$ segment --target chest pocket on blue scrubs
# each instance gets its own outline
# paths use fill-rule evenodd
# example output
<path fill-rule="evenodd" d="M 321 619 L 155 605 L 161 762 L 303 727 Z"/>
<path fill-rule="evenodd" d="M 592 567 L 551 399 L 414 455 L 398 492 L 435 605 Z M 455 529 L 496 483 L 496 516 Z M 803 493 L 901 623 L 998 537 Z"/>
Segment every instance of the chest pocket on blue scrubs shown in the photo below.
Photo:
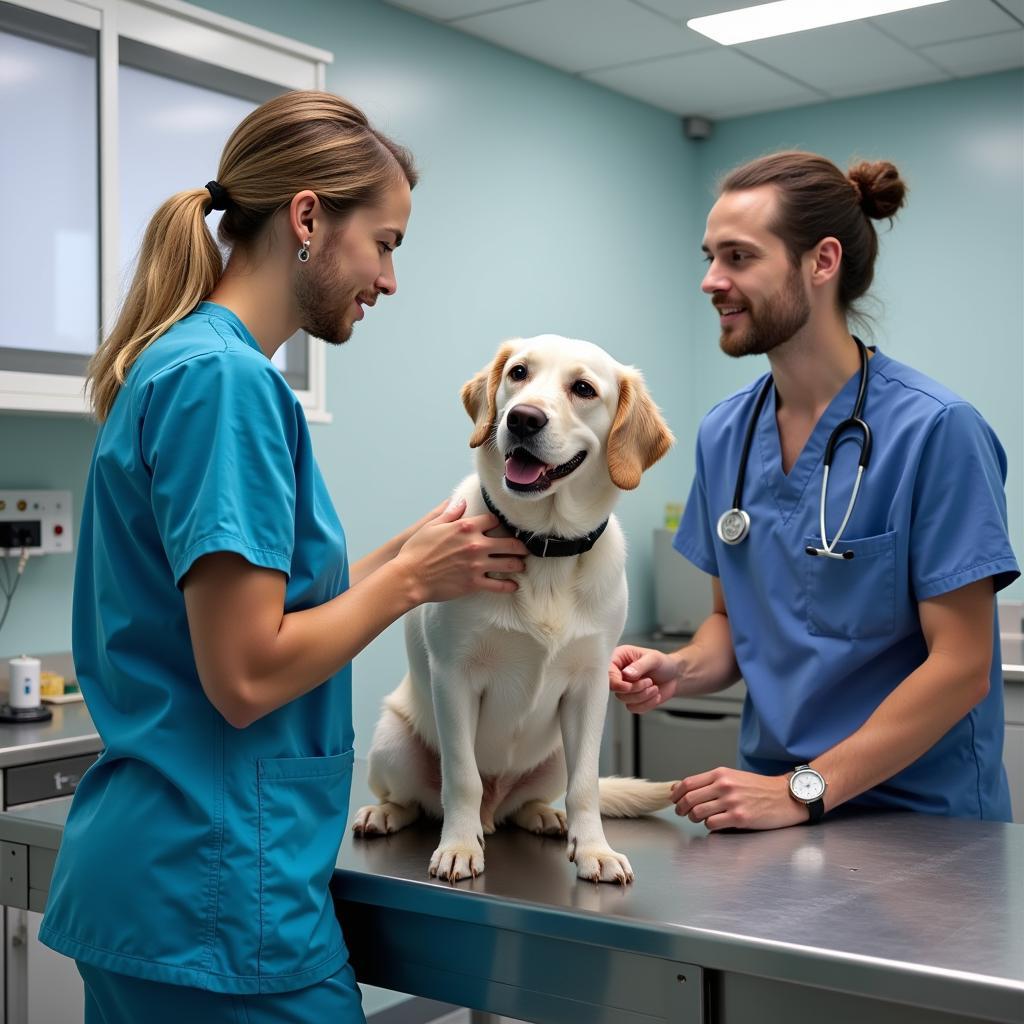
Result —
<path fill-rule="evenodd" d="M 806 614 L 807 631 L 813 635 L 844 638 L 864 638 L 884 636 L 892 633 L 895 627 L 895 612 L 896 532 L 892 532 L 868 538 L 854 539 L 841 538 L 837 550 L 854 552 L 854 558 L 841 560 L 804 555 Z M 821 542 L 817 535 L 804 538 L 804 544 L 819 547 Z"/>
<path fill-rule="evenodd" d="M 352 750 L 335 756 L 258 759 L 260 900 L 260 973 L 269 976 L 290 974 L 302 967 L 312 967 L 334 955 L 342 944 L 328 887 L 347 820 L 354 754 Z"/>

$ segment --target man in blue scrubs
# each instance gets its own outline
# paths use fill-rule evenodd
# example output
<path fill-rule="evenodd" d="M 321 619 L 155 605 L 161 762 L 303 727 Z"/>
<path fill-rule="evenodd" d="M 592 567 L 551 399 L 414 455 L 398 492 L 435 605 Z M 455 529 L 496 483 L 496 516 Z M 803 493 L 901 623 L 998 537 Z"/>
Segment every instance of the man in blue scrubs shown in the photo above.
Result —
<path fill-rule="evenodd" d="M 498 524 L 492 515 L 463 519 L 464 505 L 440 509 L 349 568 L 344 534 L 318 467 L 302 406 L 271 358 L 297 329 L 340 345 L 369 306 L 397 290 L 392 255 L 405 233 L 416 176 L 409 154 L 372 128 L 358 109 L 333 94 L 295 91 L 271 100 L 248 116 L 228 140 L 216 182 L 171 196 L 149 223 L 134 281 L 117 324 L 89 369 L 93 403 L 101 420 L 83 507 L 74 595 L 73 646 L 78 678 L 105 748 L 74 794 L 39 938 L 76 961 L 85 983 L 86 1024 L 325 1024 L 360 1024 L 365 1017 L 328 887 L 346 823 L 353 759 L 350 661 L 382 630 L 419 603 L 516 587 L 486 574 L 522 571 L 525 545 L 483 535 Z M 219 236 L 232 250 L 226 270 L 204 220 L 210 209 L 225 210 Z M 367 495 L 357 480 L 348 500 Z"/>
<path fill-rule="evenodd" d="M 1007 535 L 1005 495 L 1006 457 L 997 438 L 976 410 L 942 385 L 868 347 L 863 417 L 874 436 L 870 460 L 841 538 L 862 449 L 859 430 L 846 426 L 836 446 L 828 478 L 822 535 L 820 510 L 824 455 L 831 432 L 854 412 L 860 384 L 861 352 L 847 321 L 871 283 L 878 243 L 872 219 L 893 217 L 904 201 L 905 185 L 888 162 L 860 164 L 845 175 L 828 160 L 808 153 L 780 153 L 754 161 L 730 173 L 708 218 L 703 248 L 709 265 L 702 287 L 720 314 L 722 349 L 731 356 L 766 353 L 772 372 L 716 405 L 704 418 L 698 434 L 695 481 L 675 541 L 676 549 L 713 578 L 714 610 L 688 646 L 670 655 L 635 647 L 617 648 L 609 672 L 611 689 L 634 713 L 643 713 L 674 696 L 714 693 L 743 676 L 748 692 L 742 715 L 738 768 L 717 766 L 676 785 L 677 812 L 716 828 L 768 829 L 812 821 L 844 803 L 1008 822 L 1012 813 L 1002 755 L 1004 721 L 995 593 L 1020 575 Z M 749 517 L 749 529 L 718 527 L 721 514 L 731 509 L 741 464 L 746 468 L 739 508 Z M 834 545 L 836 558 L 819 553 Z"/>

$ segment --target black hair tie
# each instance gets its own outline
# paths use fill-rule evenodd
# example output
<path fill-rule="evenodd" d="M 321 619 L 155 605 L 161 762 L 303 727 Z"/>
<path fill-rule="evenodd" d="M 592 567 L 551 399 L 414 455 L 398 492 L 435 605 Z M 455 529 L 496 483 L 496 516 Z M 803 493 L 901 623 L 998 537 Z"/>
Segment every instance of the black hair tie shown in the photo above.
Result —
<path fill-rule="evenodd" d="M 207 212 L 214 211 L 222 211 L 228 209 L 229 199 L 227 191 L 215 180 L 211 180 L 205 186 L 211 196 L 211 203 Z"/>

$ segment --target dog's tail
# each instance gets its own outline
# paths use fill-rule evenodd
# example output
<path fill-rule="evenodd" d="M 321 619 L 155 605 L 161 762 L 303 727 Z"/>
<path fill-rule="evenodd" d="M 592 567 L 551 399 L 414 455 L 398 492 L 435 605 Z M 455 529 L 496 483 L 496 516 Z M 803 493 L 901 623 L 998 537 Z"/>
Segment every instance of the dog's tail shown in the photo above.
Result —
<path fill-rule="evenodd" d="M 655 782 L 629 777 L 610 776 L 599 779 L 600 812 L 602 816 L 614 818 L 630 818 L 654 812 L 669 806 L 673 803 L 669 794 L 675 782 Z"/>

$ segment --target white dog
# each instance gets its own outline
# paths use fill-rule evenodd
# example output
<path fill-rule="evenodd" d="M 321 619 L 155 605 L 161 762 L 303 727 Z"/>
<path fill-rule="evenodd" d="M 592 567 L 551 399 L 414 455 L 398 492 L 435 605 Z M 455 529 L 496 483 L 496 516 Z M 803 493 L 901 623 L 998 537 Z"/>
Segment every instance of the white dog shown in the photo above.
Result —
<path fill-rule="evenodd" d="M 636 488 L 643 472 L 668 450 L 673 438 L 635 369 L 621 365 L 592 343 L 546 335 L 503 344 L 493 362 L 462 387 L 462 401 L 476 425 L 469 445 L 476 450 L 477 473 L 462 482 L 455 493 L 467 499 L 467 516 L 490 510 L 532 550 L 515 594 L 483 594 L 416 608 L 405 619 L 409 673 L 385 702 L 369 755 L 369 785 L 381 804 L 360 808 L 353 830 L 364 837 L 398 831 L 424 813 L 444 819 L 440 843 L 430 860 L 429 874 L 453 881 L 477 875 L 484 870 L 484 836 L 505 820 L 542 835 L 566 835 L 580 878 L 623 883 L 634 878 L 628 859 L 608 846 L 600 816 L 634 816 L 669 806 L 671 783 L 598 777 L 598 755 L 608 697 L 607 668 L 626 618 L 625 538 L 611 511 L 620 490 Z M 566 813 L 549 806 L 565 793 Z"/>

